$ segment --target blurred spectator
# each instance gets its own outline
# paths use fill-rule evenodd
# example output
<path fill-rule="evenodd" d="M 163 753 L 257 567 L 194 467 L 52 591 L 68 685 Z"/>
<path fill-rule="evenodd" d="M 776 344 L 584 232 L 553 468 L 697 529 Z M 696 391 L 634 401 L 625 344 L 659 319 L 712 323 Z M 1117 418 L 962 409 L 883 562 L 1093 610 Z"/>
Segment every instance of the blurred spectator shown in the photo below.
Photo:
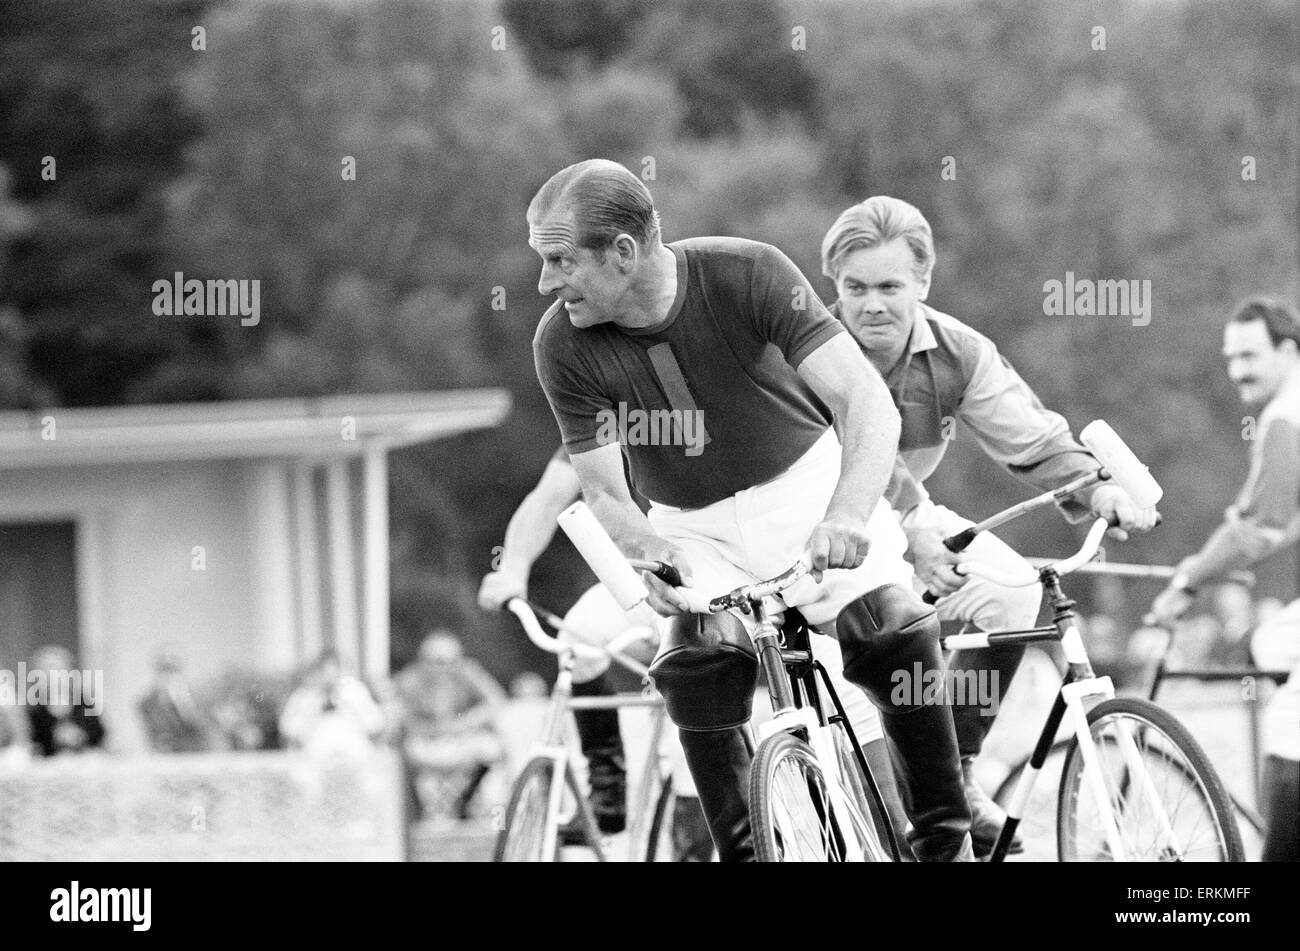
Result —
<path fill-rule="evenodd" d="M 432 631 L 422 644 L 417 659 L 398 674 L 398 690 L 403 702 L 406 741 L 404 753 L 417 773 L 416 782 L 425 815 L 436 812 L 433 801 L 442 798 L 431 789 L 443 787 L 453 777 L 460 779 L 452 811 L 456 819 L 469 819 L 469 807 L 485 775 L 503 757 L 503 749 L 493 724 L 505 698 L 503 689 L 475 660 L 463 656 L 460 640 L 446 629 Z"/>
<path fill-rule="evenodd" d="M 1211 645 L 1208 659 L 1211 664 L 1217 666 L 1249 666 L 1251 662 L 1249 648 L 1249 635 L 1256 625 L 1256 614 L 1250 590 L 1246 586 L 1233 583 L 1224 583 L 1214 589 L 1212 601 L 1214 614 L 1218 621 L 1220 630 L 1218 639 Z"/>
<path fill-rule="evenodd" d="M 101 748 L 105 745 L 106 732 L 100 716 L 84 703 L 85 697 L 66 696 L 64 690 L 51 689 L 61 681 L 66 683 L 67 673 L 76 669 L 71 651 L 59 646 L 43 646 L 34 652 L 28 666 L 29 678 L 34 671 L 44 672 L 47 687 L 45 703 L 27 705 L 30 738 L 36 753 L 41 756 L 53 756 L 65 753 L 78 753 Z"/>
<path fill-rule="evenodd" d="M 222 739 L 229 748 L 241 751 L 281 749 L 279 722 L 282 703 L 288 692 L 283 678 L 245 669 L 227 669 L 204 694 L 209 698 L 207 708 L 218 725 Z"/>
<path fill-rule="evenodd" d="M 522 770 L 534 744 L 538 742 L 545 727 L 546 715 L 549 704 L 549 689 L 544 677 L 530 671 L 519 674 L 510 683 L 510 699 L 503 704 L 496 717 L 495 723 L 498 735 L 503 745 L 506 770 L 512 777 Z"/>
<path fill-rule="evenodd" d="M 1256 628 L 1262 627 L 1269 622 L 1284 609 L 1285 605 L 1283 601 L 1275 597 L 1267 597 L 1261 599 L 1256 605 L 1255 610 Z"/>
<path fill-rule="evenodd" d="M 154 752 L 167 753 L 204 751 L 213 746 L 208 722 L 195 700 L 183 672 L 182 662 L 173 648 L 164 645 L 156 654 L 154 666 L 155 678 L 152 687 L 139 701 L 138 707 L 151 748 Z"/>
<path fill-rule="evenodd" d="M 1215 616 L 1207 614 L 1199 614 L 1181 619 L 1176 622 L 1172 645 L 1167 656 L 1167 662 L 1170 667 L 1181 668 L 1202 667 L 1207 664 L 1214 646 L 1220 638 L 1222 629 L 1219 621 Z"/>
<path fill-rule="evenodd" d="M 287 700 L 280 718 L 280 732 L 290 746 L 317 755 L 348 755 L 362 757 L 374 749 L 374 742 L 384 730 L 384 715 L 363 681 L 344 672 L 338 656 L 333 651 L 326 651 Z"/>
<path fill-rule="evenodd" d="M 1130 636 L 1126 650 L 1126 660 L 1130 666 L 1145 669 L 1154 668 L 1165 651 L 1170 635 L 1170 631 L 1158 626 L 1142 626 Z"/>
<path fill-rule="evenodd" d="M 1118 664 L 1123 657 L 1124 647 L 1118 623 L 1110 614 L 1098 612 L 1087 617 L 1082 633 L 1085 638 L 1089 655 L 1096 664 L 1109 667 Z"/>

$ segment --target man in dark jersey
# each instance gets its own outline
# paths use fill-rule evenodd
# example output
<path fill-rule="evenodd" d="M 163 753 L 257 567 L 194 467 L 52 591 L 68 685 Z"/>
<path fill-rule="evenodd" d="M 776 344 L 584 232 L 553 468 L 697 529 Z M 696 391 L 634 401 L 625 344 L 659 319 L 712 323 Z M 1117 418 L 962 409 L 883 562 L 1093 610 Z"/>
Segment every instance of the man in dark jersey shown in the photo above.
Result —
<path fill-rule="evenodd" d="M 817 626 L 834 621 L 847 679 L 861 685 L 880 709 L 910 819 L 913 851 L 921 861 L 970 860 L 969 821 L 951 716 L 940 704 L 890 705 L 892 671 L 940 672 L 937 618 L 912 589 L 901 530 L 882 497 L 894 462 L 900 421 L 884 383 L 788 258 L 772 246 L 731 238 L 698 238 L 663 245 L 652 198 L 642 182 L 617 163 L 594 159 L 564 169 L 545 184 L 529 206 L 530 244 L 544 261 L 538 291 L 560 297 L 540 321 L 533 343 L 538 374 L 590 508 L 625 554 L 673 563 L 687 584 L 711 595 L 783 571 L 806 551 L 815 573 L 786 591 L 783 600 Z M 674 619 L 651 670 L 680 736 L 714 841 L 723 860 L 753 859 L 747 800 L 748 752 L 743 734 L 759 669 L 745 621 L 737 614 L 693 615 L 680 592 L 647 575 L 652 608 Z M 644 516 L 633 502 L 622 470 L 624 451 L 636 489 L 652 504 Z"/>

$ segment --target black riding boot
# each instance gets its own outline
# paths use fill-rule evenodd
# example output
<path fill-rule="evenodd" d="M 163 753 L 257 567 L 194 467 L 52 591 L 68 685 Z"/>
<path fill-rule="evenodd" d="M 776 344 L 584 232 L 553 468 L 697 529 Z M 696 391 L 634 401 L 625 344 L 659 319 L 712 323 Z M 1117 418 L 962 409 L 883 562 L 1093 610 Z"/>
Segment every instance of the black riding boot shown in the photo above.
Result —
<path fill-rule="evenodd" d="M 974 779 L 972 765 L 993 725 L 998 709 L 1023 658 L 1025 648 L 1009 647 L 966 649 L 955 652 L 950 659 L 950 668 L 965 681 L 968 692 L 964 703 L 953 702 L 953 716 L 962 762 L 963 783 L 972 814 L 971 833 L 975 855 L 982 857 L 990 854 L 1007 817 L 1005 811 L 990 798 Z M 971 688 L 992 682 L 991 705 L 982 705 L 979 696 L 971 696 Z M 1011 841 L 1009 852 L 1013 854 L 1023 852 L 1023 843 L 1018 834 Z M 966 672 L 975 672 L 974 685 Z"/>
<path fill-rule="evenodd" d="M 843 650 L 845 679 L 862 687 L 880 711 L 904 807 L 914 828 L 908 839 L 916 859 L 921 862 L 974 861 L 969 834 L 970 813 L 962 783 L 956 735 L 952 715 L 945 702 L 915 702 L 914 698 L 943 671 L 937 617 L 914 592 L 899 585 L 888 585 L 870 592 L 844 609 L 837 619 L 836 632 Z M 898 696 L 896 673 L 922 678 L 914 691 Z"/>
<path fill-rule="evenodd" d="M 901 861 L 915 862 L 906 834 L 906 812 L 893 769 L 888 742 L 883 739 L 863 744 L 862 749 L 884 804 L 887 819 L 892 829 L 898 847 Z"/>
<path fill-rule="evenodd" d="M 882 724 L 888 741 L 900 795 L 913 827 L 908 840 L 916 859 L 921 862 L 974 861 L 969 835 L 970 811 L 964 795 L 951 717 L 947 708 L 941 705 L 927 705 L 900 712 L 882 711 Z"/>
<path fill-rule="evenodd" d="M 606 835 L 622 832 L 626 824 L 626 764 L 617 710 L 584 710 L 574 712 L 582 753 L 587 760 L 591 805 L 599 830 Z M 573 685 L 573 697 L 611 696 L 615 693 L 603 673 L 592 681 Z"/>
<path fill-rule="evenodd" d="M 1262 791 L 1267 832 L 1261 862 L 1300 862 L 1300 763 L 1274 755 L 1265 757 Z"/>
<path fill-rule="evenodd" d="M 728 729 L 703 732 L 680 729 L 679 733 L 686 760 L 699 795 L 699 801 L 721 862 L 755 861 L 748 801 L 748 778 L 751 756 L 742 727 Z"/>

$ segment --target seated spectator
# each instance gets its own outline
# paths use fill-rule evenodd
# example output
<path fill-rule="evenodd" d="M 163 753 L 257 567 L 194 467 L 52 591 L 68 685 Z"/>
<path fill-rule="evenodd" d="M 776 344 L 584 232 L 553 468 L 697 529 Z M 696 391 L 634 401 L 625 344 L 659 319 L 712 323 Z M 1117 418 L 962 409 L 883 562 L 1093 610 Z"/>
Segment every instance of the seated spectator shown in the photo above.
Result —
<path fill-rule="evenodd" d="M 155 677 L 152 687 L 139 701 L 138 707 L 151 748 L 154 752 L 167 753 L 204 751 L 213 748 L 209 724 L 195 700 L 183 672 L 181 660 L 171 646 L 165 646 L 157 652 L 154 665 Z"/>
<path fill-rule="evenodd" d="M 103 748 L 107 733 L 98 712 L 84 702 L 86 697 L 69 696 L 67 691 L 59 688 L 69 684 L 68 673 L 76 670 L 71 652 L 61 646 L 44 646 L 35 651 L 28 665 L 29 678 L 35 670 L 43 673 L 46 687 L 44 702 L 27 706 L 30 739 L 37 755 L 49 757 L 66 753 L 77 753 Z"/>
<path fill-rule="evenodd" d="M 404 753 L 417 770 L 442 774 L 461 773 L 465 777 L 452 809 L 457 819 L 469 819 L 469 805 L 491 766 L 501 760 L 504 751 L 493 724 L 506 695 L 500 686 L 476 661 L 463 655 L 460 641 L 451 632 L 441 628 L 431 633 L 422 643 L 417 660 L 402 670 L 396 679 L 403 706 L 406 741 Z M 417 779 L 417 789 L 424 787 Z M 425 812 L 431 811 L 425 802 Z"/>
<path fill-rule="evenodd" d="M 288 698 L 280 718 L 280 733 L 290 746 L 320 756 L 345 755 L 363 757 L 374 749 L 374 742 L 384 730 L 384 716 L 369 690 L 361 680 L 344 672 L 338 656 L 333 651 L 327 651 Z"/>

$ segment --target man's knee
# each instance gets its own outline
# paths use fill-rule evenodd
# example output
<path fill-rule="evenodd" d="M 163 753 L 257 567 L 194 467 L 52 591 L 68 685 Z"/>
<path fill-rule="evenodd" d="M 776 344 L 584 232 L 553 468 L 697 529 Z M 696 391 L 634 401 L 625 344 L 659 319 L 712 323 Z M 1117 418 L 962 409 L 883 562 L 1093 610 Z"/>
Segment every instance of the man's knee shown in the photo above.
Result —
<path fill-rule="evenodd" d="M 758 674 L 758 661 L 750 638 L 742 622 L 730 613 L 714 615 L 683 615 L 675 618 L 650 669 L 651 678 L 664 699 L 669 717 L 679 728 L 690 731 L 707 731 L 733 728 L 749 721 Z"/>
<path fill-rule="evenodd" d="M 901 669 L 911 672 L 913 663 L 920 662 L 927 668 L 936 667 L 940 662 L 938 646 L 939 624 L 936 612 L 925 604 L 913 590 L 893 583 L 874 590 L 848 604 L 836 619 L 836 632 L 842 649 L 846 679 L 864 688 L 880 706 L 888 703 L 893 670 Z"/>
<path fill-rule="evenodd" d="M 1016 588 L 997 587 L 989 592 L 989 596 L 980 603 L 971 620 L 979 628 L 986 631 L 1009 630 L 1022 630 L 1034 626 L 1041 606 L 1042 592 L 1041 587 L 1035 585 Z"/>

